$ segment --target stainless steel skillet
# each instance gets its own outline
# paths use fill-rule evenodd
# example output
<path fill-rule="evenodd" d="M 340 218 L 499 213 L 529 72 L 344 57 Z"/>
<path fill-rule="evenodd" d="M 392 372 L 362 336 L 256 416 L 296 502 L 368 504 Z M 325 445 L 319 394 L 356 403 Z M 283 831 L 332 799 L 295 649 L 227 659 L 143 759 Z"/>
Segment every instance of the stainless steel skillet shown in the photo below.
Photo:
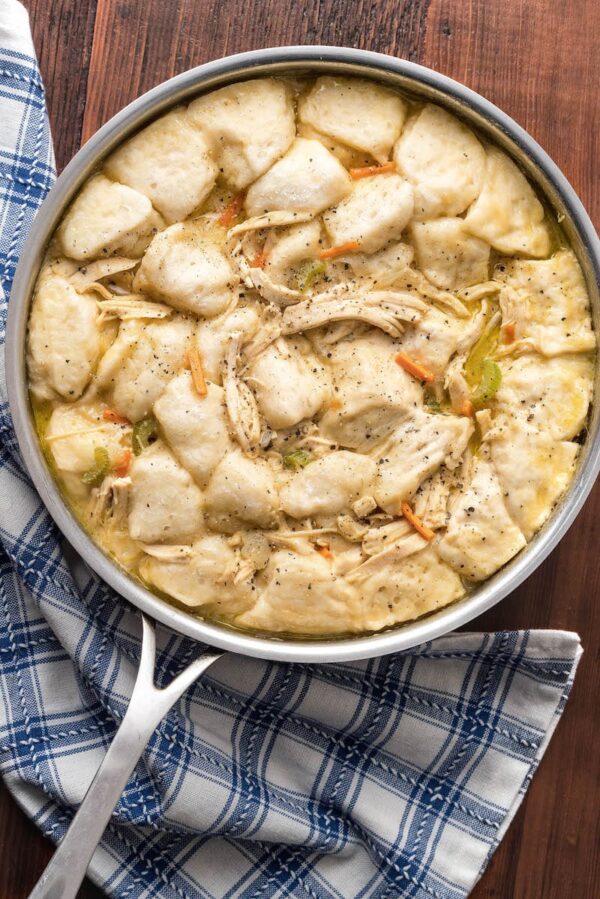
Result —
<path fill-rule="evenodd" d="M 196 640 L 222 649 L 274 660 L 303 662 L 359 659 L 405 649 L 444 634 L 480 614 L 508 594 L 535 569 L 567 531 L 590 490 L 600 467 L 600 422 L 596 403 L 575 477 L 568 492 L 540 533 L 512 562 L 460 602 L 420 621 L 376 635 L 334 640 L 310 641 L 256 637 L 203 621 L 165 603 L 130 578 L 98 548 L 69 511 L 45 463 L 32 422 L 25 373 L 25 337 L 31 293 L 48 240 L 77 190 L 118 143 L 173 105 L 236 80 L 274 74 L 351 74 L 373 78 L 414 95 L 444 105 L 512 155 L 553 207 L 577 253 L 588 282 L 596 328 L 600 328 L 600 244 L 590 220 L 568 181 L 535 141 L 511 119 L 479 95 L 452 80 L 416 64 L 375 53 L 333 47 L 292 47 L 249 52 L 210 63 L 171 79 L 133 102 L 103 127 L 74 158 L 59 179 L 38 214 L 21 257 L 11 295 L 6 338 L 6 371 L 12 416 L 22 453 L 32 478 L 48 510 L 72 545 L 101 577 L 147 615 Z M 93 801 L 92 815 L 84 821 L 92 851 L 108 818 L 101 813 L 115 804 L 135 760 L 125 725 L 135 734 L 136 760 L 147 738 L 168 707 L 186 686 L 219 655 L 203 656 L 161 700 L 151 692 L 149 669 L 153 654 L 146 647 L 141 668 L 146 677 L 137 683 L 132 705 L 116 739 L 123 766 L 118 778 L 112 763 L 116 753 L 111 749 L 79 815 Z M 50 891 L 50 879 L 36 896 L 70 896 L 77 875 L 82 877 L 92 852 L 85 858 L 82 833 L 73 838 L 70 830 L 52 864 L 55 871 L 72 843 L 80 863 L 76 873 L 73 856 L 68 861 L 69 881 Z M 143 703 L 143 730 L 135 730 Z M 145 624 L 147 640 L 152 630 Z"/>

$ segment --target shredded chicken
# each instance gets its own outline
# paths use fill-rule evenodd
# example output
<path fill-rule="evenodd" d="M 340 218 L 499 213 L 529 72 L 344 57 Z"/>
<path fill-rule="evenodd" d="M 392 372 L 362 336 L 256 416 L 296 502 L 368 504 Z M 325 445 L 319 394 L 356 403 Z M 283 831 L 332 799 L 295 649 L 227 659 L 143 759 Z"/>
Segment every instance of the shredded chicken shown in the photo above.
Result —
<path fill-rule="evenodd" d="M 261 422 L 255 398 L 249 387 L 239 378 L 237 369 L 241 338 L 240 332 L 235 332 L 230 338 L 226 357 L 224 363 L 223 384 L 225 391 L 225 398 L 228 416 L 234 436 L 242 448 L 246 451 L 253 449 L 259 445 L 261 434 Z"/>
<path fill-rule="evenodd" d="M 101 485 L 92 492 L 90 503 L 90 519 L 92 524 L 113 527 L 125 527 L 129 497 L 132 482 L 130 477 L 118 477 L 110 475 L 105 477 Z"/>
<path fill-rule="evenodd" d="M 376 555 L 380 553 L 392 543 L 414 532 L 413 528 L 405 518 L 401 518 L 383 526 L 375 527 L 370 527 L 366 532 L 363 539 L 363 549 L 366 554 L 370 556 Z"/>
<path fill-rule="evenodd" d="M 360 297 L 349 296 L 345 298 L 323 294 L 317 296 L 312 300 L 308 300 L 287 308 L 283 313 L 282 326 L 282 334 L 292 334 L 318 327 L 333 322 L 349 319 L 365 322 L 379 328 L 393 337 L 399 337 L 404 332 L 404 323 L 419 321 L 427 311 L 427 305 L 412 295 L 405 292 L 390 290 L 386 291 L 371 291 Z"/>
<path fill-rule="evenodd" d="M 399 561 L 425 548 L 428 542 L 417 533 L 413 532 L 396 540 L 380 552 L 374 555 L 347 573 L 346 578 L 351 582 L 359 581 L 370 577 L 374 572 L 390 563 Z"/>
<path fill-rule="evenodd" d="M 192 547 L 188 545 L 147 544 L 139 541 L 139 546 L 143 549 L 144 553 L 163 562 L 174 563 L 179 562 L 184 563 L 190 560 L 193 554 Z"/>
<path fill-rule="evenodd" d="M 116 319 L 124 320 L 139 319 L 163 319 L 173 315 L 173 308 L 162 303 L 143 300 L 136 294 L 123 295 L 116 297 L 110 294 L 110 298 L 98 301 L 98 307 L 100 311 L 100 321 Z"/>
<path fill-rule="evenodd" d="M 139 259 L 132 259 L 124 257 L 111 257 L 106 259 L 100 259 L 92 262 L 80 268 L 70 276 L 69 280 L 77 292 L 80 293 L 87 291 L 92 287 L 104 287 L 101 285 L 94 284 L 102 279 L 131 269 L 138 264 Z M 103 289 L 111 297 L 110 291 Z"/>

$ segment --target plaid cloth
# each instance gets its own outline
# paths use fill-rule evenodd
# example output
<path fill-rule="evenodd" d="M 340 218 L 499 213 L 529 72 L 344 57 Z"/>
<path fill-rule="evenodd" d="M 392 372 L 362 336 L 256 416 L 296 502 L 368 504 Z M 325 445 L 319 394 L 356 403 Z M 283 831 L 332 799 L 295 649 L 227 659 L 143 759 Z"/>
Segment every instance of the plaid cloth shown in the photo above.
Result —
<path fill-rule="evenodd" d="M 268 664 L 242 657 L 224 657 L 194 686 L 155 732 L 124 793 L 90 868 L 91 877 L 112 897 L 178 899 L 268 899 L 272 897 L 461 899 L 473 888 L 516 811 L 565 705 L 581 650 L 577 635 L 562 632 L 455 634 L 396 656 L 337 666 Z M 65 546 L 20 465 L 0 375 L 0 764 L 3 777 L 19 803 L 51 840 L 60 840 L 116 730 L 131 693 L 139 651 L 140 619 Z M 28 227 L 53 178 L 52 155 L 42 87 L 24 11 L 14 0 L 0 0 L 0 270 L 5 298 Z M 198 652 L 198 645 L 159 628 L 158 683 L 165 682 Z"/>

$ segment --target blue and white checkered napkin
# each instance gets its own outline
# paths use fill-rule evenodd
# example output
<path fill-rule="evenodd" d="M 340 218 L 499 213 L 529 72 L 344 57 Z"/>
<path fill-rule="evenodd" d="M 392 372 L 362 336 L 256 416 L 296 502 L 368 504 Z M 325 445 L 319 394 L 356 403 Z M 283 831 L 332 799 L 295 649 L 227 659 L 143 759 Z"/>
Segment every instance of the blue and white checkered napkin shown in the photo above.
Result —
<path fill-rule="evenodd" d="M 564 707 L 581 651 L 577 635 L 561 632 L 518 633 L 456 634 L 393 657 L 337 666 L 276 665 L 234 656 L 220 660 L 157 729 L 125 792 L 91 866 L 92 877 L 109 895 L 126 899 L 161 896 L 165 899 L 266 899 L 270 897 L 458 899 L 470 893 L 518 807 Z M 19 803 L 53 841 L 61 838 L 113 736 L 132 690 L 140 637 L 139 619 L 63 543 L 22 468 L 13 435 L 0 370 L 0 764 L 4 778 Z M 3 295 L 2 322 L 17 258 L 30 223 L 55 174 L 43 92 L 24 9 L 14 0 L 0 0 L 0 270 Z M 198 651 L 198 645 L 159 628 L 159 681 L 168 679 Z"/>

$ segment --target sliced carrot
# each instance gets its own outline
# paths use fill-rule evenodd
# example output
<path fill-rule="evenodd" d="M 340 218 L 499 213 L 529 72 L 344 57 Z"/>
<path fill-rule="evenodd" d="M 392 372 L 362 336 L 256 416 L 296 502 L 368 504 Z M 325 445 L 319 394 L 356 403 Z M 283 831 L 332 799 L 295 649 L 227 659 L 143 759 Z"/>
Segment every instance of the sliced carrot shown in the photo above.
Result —
<path fill-rule="evenodd" d="M 334 558 L 333 554 L 328 546 L 315 546 L 316 551 L 324 558 L 330 560 Z"/>
<path fill-rule="evenodd" d="M 341 400 L 337 398 L 333 398 L 329 404 L 329 408 L 335 411 L 339 410 L 342 408 L 342 404 Z"/>
<path fill-rule="evenodd" d="M 194 387 L 197 393 L 201 397 L 207 396 L 207 387 L 203 369 L 202 361 L 200 353 L 196 346 L 192 346 L 187 352 L 186 357 L 186 366 L 190 369 Z"/>
<path fill-rule="evenodd" d="M 116 412 L 109 409 L 105 409 L 102 414 L 103 420 L 113 423 L 123 425 L 131 425 L 131 422 L 125 417 L 120 415 Z"/>
<path fill-rule="evenodd" d="M 357 251 L 360 249 L 360 245 L 358 241 L 352 240 L 340 245 L 331 247 L 320 252 L 318 257 L 321 259 L 331 259 L 344 254 Z"/>
<path fill-rule="evenodd" d="M 242 209 L 244 201 L 244 192 L 241 192 L 236 195 L 224 209 L 219 218 L 218 223 L 223 226 L 229 228 L 238 216 Z"/>
<path fill-rule="evenodd" d="M 429 541 L 435 537 L 435 533 L 423 524 L 421 520 L 414 512 L 408 503 L 403 502 L 401 506 L 402 514 L 418 533 L 425 539 Z"/>
<path fill-rule="evenodd" d="M 264 248 L 263 248 L 250 263 L 250 267 L 263 269 L 266 264 L 267 260 L 267 255 Z"/>
<path fill-rule="evenodd" d="M 376 165 L 354 168 L 350 168 L 349 172 L 352 178 L 356 180 L 381 174 L 392 172 L 396 171 L 396 166 L 395 162 L 391 161 L 381 165 Z"/>
<path fill-rule="evenodd" d="M 119 477 L 125 477 L 128 473 L 133 456 L 133 454 L 130 450 L 126 450 L 123 454 L 116 462 L 114 466 L 114 472 Z"/>
<path fill-rule="evenodd" d="M 503 332 L 504 342 L 508 344 L 514 342 L 516 334 L 516 326 L 514 322 L 507 322 L 503 327 Z"/>
<path fill-rule="evenodd" d="M 413 360 L 404 353 L 398 353 L 394 358 L 396 363 L 410 374 L 416 378 L 427 383 L 432 383 L 435 379 L 435 375 L 429 370 Z"/>
<path fill-rule="evenodd" d="M 473 417 L 475 409 L 473 403 L 468 399 L 463 402 L 458 411 L 459 414 L 468 417 Z"/>

